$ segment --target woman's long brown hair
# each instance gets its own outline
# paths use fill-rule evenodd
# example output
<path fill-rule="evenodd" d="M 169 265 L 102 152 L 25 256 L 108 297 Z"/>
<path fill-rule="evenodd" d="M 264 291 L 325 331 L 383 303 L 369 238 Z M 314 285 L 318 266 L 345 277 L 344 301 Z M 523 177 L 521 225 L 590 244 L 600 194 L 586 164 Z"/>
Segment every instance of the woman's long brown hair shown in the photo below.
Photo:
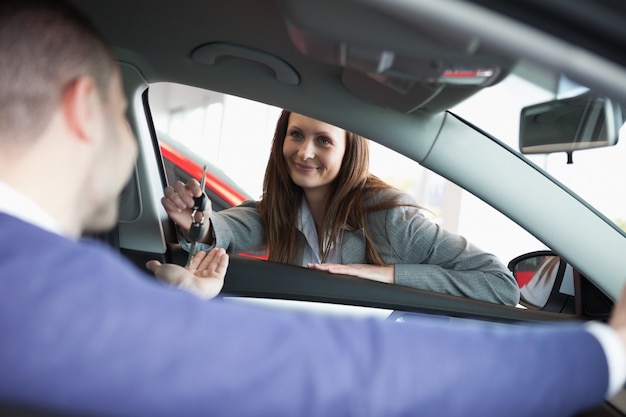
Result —
<path fill-rule="evenodd" d="M 322 262 L 326 260 L 332 246 L 323 242 L 337 242 L 344 230 L 365 229 L 366 245 L 366 263 L 380 265 L 385 264 L 370 238 L 366 227 L 366 216 L 369 212 L 386 209 L 406 204 L 397 203 L 394 199 L 366 207 L 364 201 L 367 193 L 392 187 L 369 173 L 369 149 L 367 139 L 346 130 L 346 147 L 340 170 L 332 185 L 322 227 L 323 235 L 319 237 L 319 246 Z M 297 219 L 303 196 L 303 190 L 291 180 L 287 164 L 283 155 L 283 146 L 286 135 L 291 112 L 283 110 L 277 123 L 263 185 L 263 198 L 256 204 L 265 224 L 269 260 L 292 264 L 297 262 Z"/>

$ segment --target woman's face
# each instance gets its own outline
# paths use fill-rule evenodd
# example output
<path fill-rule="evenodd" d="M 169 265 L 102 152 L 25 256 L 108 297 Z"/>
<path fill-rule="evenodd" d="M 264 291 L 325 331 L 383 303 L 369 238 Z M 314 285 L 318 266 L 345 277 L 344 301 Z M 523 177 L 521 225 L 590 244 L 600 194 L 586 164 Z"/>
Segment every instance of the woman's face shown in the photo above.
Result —
<path fill-rule="evenodd" d="M 337 176 L 340 170 L 346 146 L 346 131 L 334 126 L 299 114 L 291 113 L 289 118 L 287 131 L 283 146 L 283 155 L 287 163 L 291 179 L 297 185 L 303 188 L 305 194 L 315 191 L 326 191 L 328 187 Z"/>

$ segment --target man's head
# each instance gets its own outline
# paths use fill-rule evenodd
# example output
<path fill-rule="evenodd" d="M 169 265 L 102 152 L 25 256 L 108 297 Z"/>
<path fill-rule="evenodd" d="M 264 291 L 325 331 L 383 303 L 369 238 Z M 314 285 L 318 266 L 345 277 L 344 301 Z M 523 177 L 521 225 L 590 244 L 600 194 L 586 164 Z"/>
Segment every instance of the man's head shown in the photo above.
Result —
<path fill-rule="evenodd" d="M 0 169 L 0 180 L 8 183 L 30 197 L 58 220 L 64 233 L 77 236 L 86 229 L 100 230 L 114 226 L 117 216 L 117 198 L 131 171 L 136 154 L 136 144 L 125 118 L 125 101 L 118 67 L 104 40 L 85 19 L 64 3 L 41 0 L 0 0 L 0 152 L 8 156 L 3 161 L 6 169 Z M 39 181 L 32 181 L 28 187 L 14 173 L 24 176 L 40 175 Z M 46 192 L 45 186 L 57 192 Z"/>
<path fill-rule="evenodd" d="M 93 78 L 100 93 L 106 96 L 115 64 L 104 41 L 91 27 L 87 22 L 70 8 L 60 4 L 51 5 L 51 1 L 0 1 L 0 93 L 0 125 L 5 133 L 9 133 L 15 137 L 36 137 L 49 121 L 66 87 L 79 76 L 88 75 Z"/>

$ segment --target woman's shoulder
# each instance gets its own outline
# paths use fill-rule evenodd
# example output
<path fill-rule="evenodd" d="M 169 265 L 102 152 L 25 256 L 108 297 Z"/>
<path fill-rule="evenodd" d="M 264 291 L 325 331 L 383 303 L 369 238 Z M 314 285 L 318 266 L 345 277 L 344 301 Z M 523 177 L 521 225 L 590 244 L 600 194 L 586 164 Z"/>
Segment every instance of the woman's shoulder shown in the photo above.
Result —
<path fill-rule="evenodd" d="M 385 203 L 396 203 L 400 205 L 408 204 L 412 205 L 416 205 L 416 202 L 412 196 L 391 186 L 386 187 L 373 187 L 367 190 L 365 197 L 366 205 L 373 205 Z"/>

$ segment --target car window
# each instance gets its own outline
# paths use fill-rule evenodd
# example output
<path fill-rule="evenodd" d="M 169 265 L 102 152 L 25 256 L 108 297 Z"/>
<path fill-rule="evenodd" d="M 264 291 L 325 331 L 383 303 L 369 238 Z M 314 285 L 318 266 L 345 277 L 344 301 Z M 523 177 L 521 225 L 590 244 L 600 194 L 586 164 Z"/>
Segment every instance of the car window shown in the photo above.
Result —
<path fill-rule="evenodd" d="M 219 170 L 248 197 L 259 198 L 262 193 L 262 182 L 276 122 L 282 109 L 238 97 L 171 83 L 157 83 L 150 86 L 149 99 L 157 132 L 163 138 L 186 149 L 189 160 L 206 161 Z M 371 172 L 397 188 L 413 196 L 420 205 L 426 208 L 425 214 L 447 230 L 464 236 L 485 251 L 495 254 L 504 263 L 521 254 L 546 248 L 547 247 L 518 225 L 470 193 L 412 160 L 375 142 L 370 142 L 370 160 Z M 495 87 L 485 97 L 480 94 L 454 109 L 462 117 L 485 124 L 489 133 L 502 138 L 512 147 L 517 140 L 517 126 L 522 106 L 548 98 L 550 94 L 544 90 L 532 90 L 519 78 L 513 77 Z M 482 101 L 504 101 L 501 96 L 511 95 L 522 98 L 510 103 L 504 114 L 505 106 L 500 106 L 503 113 L 485 117 L 485 106 Z M 164 155 L 165 163 L 170 172 L 181 170 Z M 170 176 L 169 181 L 187 179 Z M 228 206 L 222 201 L 217 208 Z M 527 91 L 517 95 L 518 90 Z"/>
<path fill-rule="evenodd" d="M 208 161 L 220 170 L 249 196 L 259 198 L 262 192 L 263 178 L 276 122 L 282 109 L 238 97 L 171 83 L 157 83 L 150 87 L 150 104 L 157 132 L 191 150 L 190 159 Z M 427 209 L 425 213 L 447 230 L 463 235 L 481 248 L 498 256 L 504 264 L 520 254 L 547 248 L 542 243 L 512 221 L 468 192 L 410 159 L 375 142 L 371 142 L 371 172 L 397 188 L 412 195 L 419 204 Z M 454 109 L 461 116 L 488 126 L 487 131 L 505 139 L 512 147 L 517 140 L 517 128 L 520 107 L 549 97 L 549 93 L 543 90 L 532 90 L 520 78 L 511 78 L 497 86 L 484 96 L 480 94 Z M 484 116 L 486 106 L 481 100 L 488 102 L 495 100 L 502 101 L 508 94 L 525 100 L 511 101 L 506 115 L 500 114 L 489 117 Z M 171 171 L 179 168 L 166 160 L 166 167 Z"/>

